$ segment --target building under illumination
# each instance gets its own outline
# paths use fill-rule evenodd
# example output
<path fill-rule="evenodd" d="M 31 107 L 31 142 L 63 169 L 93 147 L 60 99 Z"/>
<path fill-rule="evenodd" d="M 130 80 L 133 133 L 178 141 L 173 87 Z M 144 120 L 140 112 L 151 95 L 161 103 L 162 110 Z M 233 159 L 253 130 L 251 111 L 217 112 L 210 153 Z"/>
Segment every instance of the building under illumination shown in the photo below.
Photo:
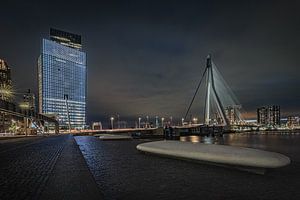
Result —
<path fill-rule="evenodd" d="M 257 109 L 257 122 L 259 125 L 270 126 L 279 126 L 280 124 L 280 106 L 274 105 L 270 106 L 267 106 L 261 107 Z"/>
<path fill-rule="evenodd" d="M 0 59 L 0 96 L 1 100 L 7 101 L 11 101 L 12 99 L 12 85 L 11 74 L 11 70 L 7 63 L 4 60 Z"/>
<path fill-rule="evenodd" d="M 298 116 L 288 116 L 287 119 L 287 127 L 291 129 L 298 128 L 300 128 L 300 117 Z"/>
<path fill-rule="evenodd" d="M 86 103 L 87 81 L 87 76 L 86 53 L 82 51 L 81 36 L 74 34 L 54 29 L 50 29 L 50 39 L 42 39 L 41 52 L 38 61 L 38 86 L 39 112 L 45 114 L 58 116 L 57 117 L 61 129 L 82 129 L 86 124 Z"/>
<path fill-rule="evenodd" d="M 241 122 L 241 118 L 240 113 L 241 105 L 232 105 L 234 106 L 229 106 L 225 108 L 225 113 L 226 117 L 228 120 L 231 126 L 232 125 L 237 124 Z"/>

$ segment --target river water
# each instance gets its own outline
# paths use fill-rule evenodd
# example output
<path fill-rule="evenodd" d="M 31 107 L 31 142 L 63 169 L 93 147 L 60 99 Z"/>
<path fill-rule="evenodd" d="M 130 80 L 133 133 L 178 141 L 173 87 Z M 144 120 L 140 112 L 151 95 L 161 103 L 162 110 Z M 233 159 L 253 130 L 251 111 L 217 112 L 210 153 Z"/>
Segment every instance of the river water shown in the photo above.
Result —
<path fill-rule="evenodd" d="M 229 134 L 222 137 L 202 137 L 193 136 L 180 138 L 181 141 L 190 142 L 200 142 L 214 144 L 224 144 L 255 148 L 282 153 L 290 157 L 292 162 L 289 166 L 277 169 L 267 171 L 266 175 L 259 175 L 233 169 L 172 159 L 151 155 L 141 153 L 136 150 L 136 145 L 150 140 L 110 141 L 103 141 L 91 136 L 77 136 L 75 138 L 98 185 L 104 195 L 105 199 L 163 199 L 176 199 L 180 200 L 193 199 L 300 199 L 300 135 L 270 135 L 248 134 Z"/>

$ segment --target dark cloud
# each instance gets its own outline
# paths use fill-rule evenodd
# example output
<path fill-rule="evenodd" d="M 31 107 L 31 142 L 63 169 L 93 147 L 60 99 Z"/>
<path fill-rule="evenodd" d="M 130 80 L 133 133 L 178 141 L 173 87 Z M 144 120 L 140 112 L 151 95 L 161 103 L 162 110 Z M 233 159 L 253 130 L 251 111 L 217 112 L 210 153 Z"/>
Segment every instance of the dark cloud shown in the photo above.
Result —
<path fill-rule="evenodd" d="M 280 104 L 285 115 L 299 113 L 299 103 L 300 97 L 297 92 L 300 88 L 299 70 L 300 60 L 298 53 L 300 49 L 300 30 L 299 1 L 229 1 L 101 1 L 97 3 L 82 1 L 80 3 L 63 1 L 34 1 L 8 1 L 1 4 L 0 23 L 1 21 L 0 50 L 0 57 L 5 59 L 12 67 L 13 79 L 17 89 L 37 88 L 36 75 L 36 60 L 39 54 L 41 38 L 48 37 L 49 28 L 54 27 L 77 33 L 82 35 L 84 48 L 88 56 L 88 112 L 89 120 L 105 119 L 117 113 L 125 118 L 132 119 L 142 115 L 157 116 L 173 116 L 179 118 L 183 116 L 204 68 L 206 55 L 212 52 L 214 61 L 247 112 L 247 116 L 254 116 L 256 107 L 266 104 Z M 201 113 L 200 99 L 192 109 L 192 113 Z"/>

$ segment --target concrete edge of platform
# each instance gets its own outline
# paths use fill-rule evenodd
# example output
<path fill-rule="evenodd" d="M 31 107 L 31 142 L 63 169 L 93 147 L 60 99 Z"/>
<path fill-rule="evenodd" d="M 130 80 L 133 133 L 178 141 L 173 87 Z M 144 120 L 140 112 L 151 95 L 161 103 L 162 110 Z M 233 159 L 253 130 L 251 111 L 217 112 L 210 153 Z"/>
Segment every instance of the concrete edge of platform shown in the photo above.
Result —
<path fill-rule="evenodd" d="M 97 191 L 99 194 L 99 199 L 102 198 L 100 199 L 104 199 L 104 196 L 97 183 L 89 167 L 79 146 L 77 143 L 76 138 L 75 140 L 74 135 L 72 135 L 72 137 L 77 148 L 79 149 L 80 153 L 81 156 L 85 164 L 86 168 L 87 169 L 89 173 L 92 178 L 94 184 L 97 188 L 98 189 Z"/>
<path fill-rule="evenodd" d="M 102 134 L 104 135 L 99 135 L 99 139 L 102 140 L 129 140 L 134 139 L 130 136 L 126 135 L 120 135 L 106 134 Z"/>
<path fill-rule="evenodd" d="M 136 149 L 142 152 L 147 153 L 158 155 L 164 157 L 168 157 L 183 160 L 187 160 L 195 162 L 211 164 L 222 166 L 231 167 L 252 172 L 261 174 L 265 172 L 266 169 L 272 169 L 286 166 L 290 164 L 290 158 L 282 154 L 255 149 L 240 147 L 236 147 L 224 145 L 214 145 L 195 143 L 175 141 L 159 141 L 153 142 L 144 143 L 137 145 Z"/>

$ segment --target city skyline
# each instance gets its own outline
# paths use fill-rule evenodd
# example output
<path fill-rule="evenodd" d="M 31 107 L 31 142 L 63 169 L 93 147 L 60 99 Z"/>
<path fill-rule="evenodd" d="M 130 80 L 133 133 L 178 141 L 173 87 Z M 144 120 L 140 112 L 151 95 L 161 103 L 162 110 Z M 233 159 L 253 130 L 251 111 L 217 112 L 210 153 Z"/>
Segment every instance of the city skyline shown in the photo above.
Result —
<path fill-rule="evenodd" d="M 122 2 L 118 4 L 108 3 L 89 5 L 83 5 L 84 12 L 78 16 L 67 13 L 56 12 L 53 17 L 49 11 L 37 9 L 47 3 L 36 5 L 35 10 L 29 6 L 34 3 L 27 2 L 29 11 L 25 12 L 17 9 L 27 5 L 21 3 L 19 5 L 13 2 L 4 3 L 6 8 L 4 12 L 0 14 L 4 26 L 1 36 L 1 44 L 0 56 L 12 66 L 12 79 L 17 90 L 25 90 L 30 87 L 37 94 L 37 79 L 22 77 L 35 77 L 36 63 L 41 38 L 45 38 L 50 27 L 61 29 L 82 35 L 89 62 L 88 121 L 107 120 L 109 116 L 118 114 L 124 119 L 131 119 L 140 116 L 172 116 L 180 118 L 184 114 L 205 66 L 205 58 L 208 53 L 212 53 L 214 61 L 246 111 L 245 118 L 256 118 L 256 108 L 266 105 L 281 105 L 282 116 L 299 114 L 299 94 L 295 93 L 299 88 L 300 82 L 297 68 L 300 63 L 296 53 L 300 51 L 297 27 L 300 21 L 293 10 L 299 5 L 296 1 L 286 4 L 281 1 L 277 1 L 271 5 L 265 2 L 255 2 L 249 3 L 233 2 L 226 4 L 216 1 L 211 3 L 206 1 L 200 3 L 193 1 L 186 3 L 157 2 L 143 1 L 134 4 Z M 13 7 L 19 12 L 12 19 L 5 15 Z M 204 109 L 196 106 L 192 111 L 193 115 L 202 113 Z M 26 38 L 16 30 L 27 27 L 27 33 Z M 224 18 L 214 17 L 217 12 L 223 13 Z M 74 9 L 80 9 L 75 5 L 70 5 Z"/>

